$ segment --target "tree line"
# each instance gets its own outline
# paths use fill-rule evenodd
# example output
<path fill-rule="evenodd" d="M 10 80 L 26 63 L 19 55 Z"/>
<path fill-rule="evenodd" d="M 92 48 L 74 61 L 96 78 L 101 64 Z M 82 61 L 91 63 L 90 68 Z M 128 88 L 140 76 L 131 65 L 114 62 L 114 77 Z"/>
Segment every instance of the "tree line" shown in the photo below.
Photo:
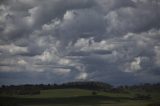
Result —
<path fill-rule="evenodd" d="M 2 85 L 0 88 L 0 94 L 8 94 L 13 95 L 11 94 L 24 95 L 31 95 L 40 94 L 41 89 L 42 90 L 55 89 L 62 89 L 75 88 L 86 89 L 94 91 L 99 91 L 121 93 L 121 92 L 126 93 L 127 93 L 127 90 L 142 90 L 148 92 L 150 92 L 159 91 L 160 87 L 160 83 L 152 84 L 147 83 L 143 84 L 128 86 L 127 85 L 115 87 L 110 84 L 102 82 L 94 81 L 81 81 L 77 82 L 71 82 L 60 84 L 33 84 L 17 85 Z M 139 97 L 142 95 L 138 95 Z"/>

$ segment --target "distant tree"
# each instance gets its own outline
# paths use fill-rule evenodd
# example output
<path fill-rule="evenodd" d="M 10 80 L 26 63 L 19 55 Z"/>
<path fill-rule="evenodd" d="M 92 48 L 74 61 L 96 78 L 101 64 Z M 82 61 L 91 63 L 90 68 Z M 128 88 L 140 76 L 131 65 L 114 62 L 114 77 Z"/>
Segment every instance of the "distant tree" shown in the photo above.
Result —
<path fill-rule="evenodd" d="M 96 91 L 92 91 L 92 95 L 95 95 L 93 96 L 97 95 L 97 92 Z"/>
<path fill-rule="evenodd" d="M 152 98 L 150 94 L 144 95 L 140 94 L 136 94 L 135 99 L 142 100 L 147 100 Z"/>
<path fill-rule="evenodd" d="M 4 89 L 7 87 L 4 85 L 2 85 L 1 88 Z"/>

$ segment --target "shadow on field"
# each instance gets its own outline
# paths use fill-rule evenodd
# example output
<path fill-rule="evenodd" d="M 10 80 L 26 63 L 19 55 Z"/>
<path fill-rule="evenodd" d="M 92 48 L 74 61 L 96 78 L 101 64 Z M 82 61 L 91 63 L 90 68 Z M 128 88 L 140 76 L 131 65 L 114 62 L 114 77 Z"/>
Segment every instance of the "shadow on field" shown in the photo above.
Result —
<path fill-rule="evenodd" d="M 27 105 L 32 104 L 99 104 L 105 101 L 107 105 L 107 101 L 118 102 L 120 102 L 122 100 L 131 100 L 131 98 L 123 97 L 112 97 L 104 96 L 100 96 L 96 95 L 98 96 L 84 96 L 72 97 L 56 98 L 24 98 L 8 97 L 0 97 L 1 103 L 0 101 L 0 106 L 19 106 L 19 104 L 24 105 L 29 104 Z"/>

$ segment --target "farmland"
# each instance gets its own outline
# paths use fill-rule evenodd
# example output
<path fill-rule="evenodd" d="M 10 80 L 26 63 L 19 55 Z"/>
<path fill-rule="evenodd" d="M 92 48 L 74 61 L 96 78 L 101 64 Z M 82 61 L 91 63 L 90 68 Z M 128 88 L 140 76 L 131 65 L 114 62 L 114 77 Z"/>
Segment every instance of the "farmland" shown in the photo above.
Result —
<path fill-rule="evenodd" d="M 133 89 L 122 89 L 117 92 L 118 91 L 114 91 L 94 90 L 88 89 L 72 88 L 61 88 L 56 89 L 44 89 L 40 90 L 40 93 L 36 94 L 28 94 L 22 95 L 10 93 L 6 94 L 5 93 L 1 93 L 0 100 L 0 106 L 46 106 L 160 106 L 160 91 L 158 90 L 149 91 Z"/>

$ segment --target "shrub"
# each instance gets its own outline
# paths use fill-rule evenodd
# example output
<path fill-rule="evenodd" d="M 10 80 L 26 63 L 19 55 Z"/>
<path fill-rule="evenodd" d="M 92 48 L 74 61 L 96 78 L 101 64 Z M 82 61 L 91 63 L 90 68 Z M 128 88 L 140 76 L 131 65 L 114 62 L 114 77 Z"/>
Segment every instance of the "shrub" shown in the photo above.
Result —
<path fill-rule="evenodd" d="M 92 95 L 97 95 L 97 93 L 98 92 L 94 91 L 93 90 Z"/>

